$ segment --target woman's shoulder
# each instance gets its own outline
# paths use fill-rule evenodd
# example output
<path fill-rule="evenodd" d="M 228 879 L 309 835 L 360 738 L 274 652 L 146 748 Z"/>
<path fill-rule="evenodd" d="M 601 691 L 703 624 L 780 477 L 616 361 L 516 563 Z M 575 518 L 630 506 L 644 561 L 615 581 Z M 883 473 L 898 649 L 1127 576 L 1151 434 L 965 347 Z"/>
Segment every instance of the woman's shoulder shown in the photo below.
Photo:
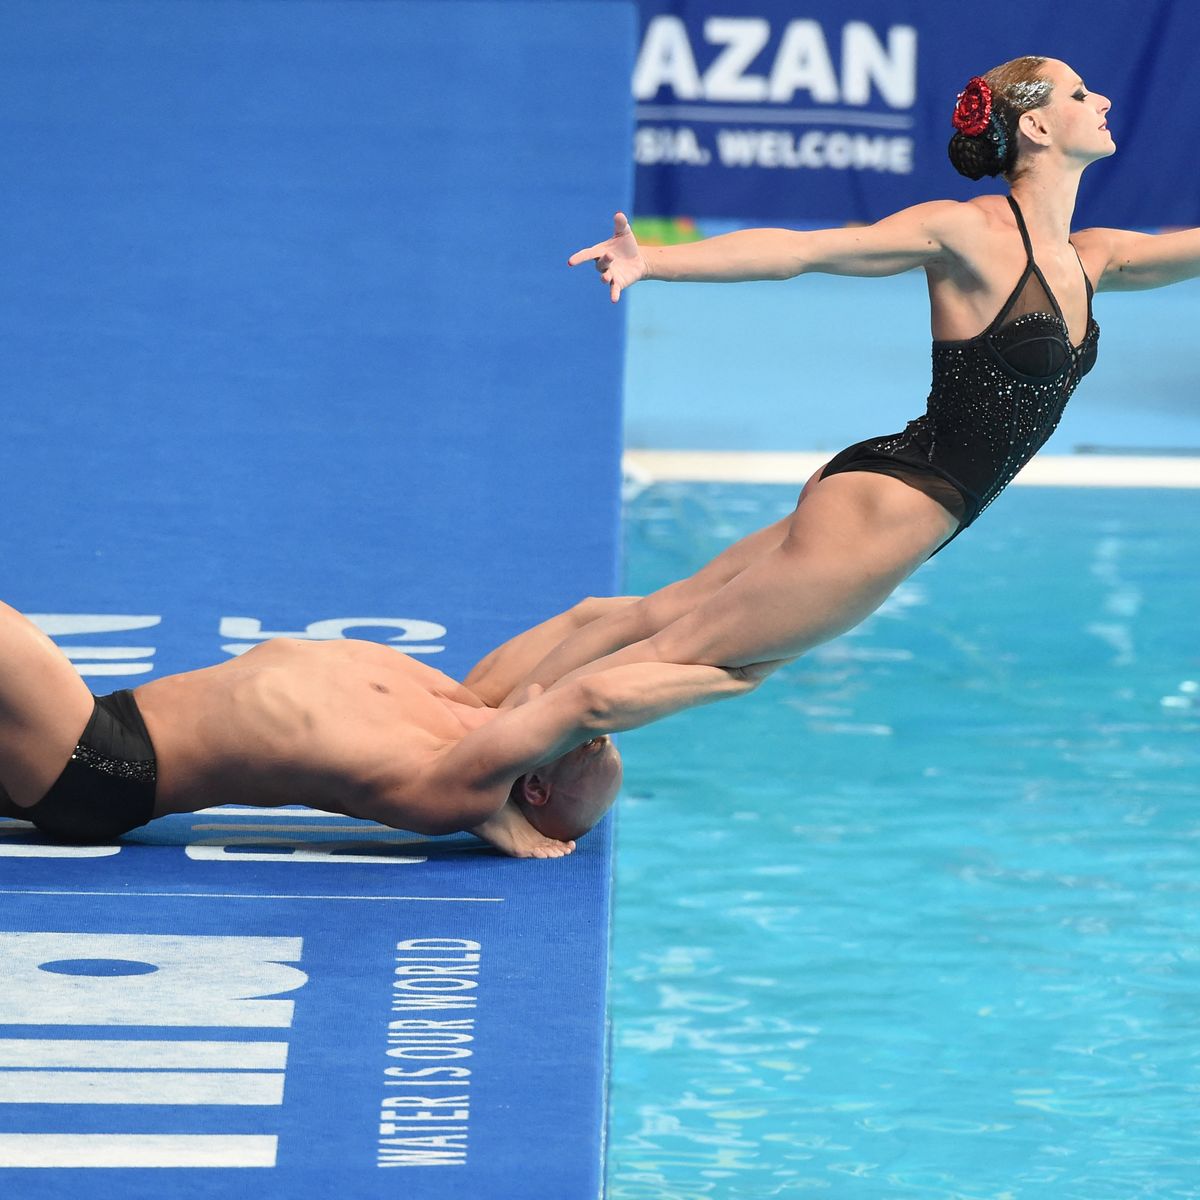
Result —
<path fill-rule="evenodd" d="M 906 217 L 918 220 L 925 224 L 934 225 L 949 233 L 978 234 L 989 228 L 1005 224 L 1011 226 L 1013 221 L 1011 212 L 1003 196 L 987 195 L 963 201 L 944 199 L 926 201 L 896 213 L 894 217 Z"/>
<path fill-rule="evenodd" d="M 1011 229 L 1014 225 L 1015 221 L 1011 207 L 1006 196 L 999 194 L 986 194 L 973 197 L 965 201 L 947 202 L 953 205 L 956 216 L 964 225 L 979 230 Z"/>
<path fill-rule="evenodd" d="M 926 202 L 904 211 L 913 215 L 939 242 L 950 255 L 949 262 L 961 264 L 974 263 L 994 236 L 1013 226 L 1013 217 L 1003 196 L 987 195 L 964 201 L 940 200 Z"/>
<path fill-rule="evenodd" d="M 1138 234 L 1125 230 L 1100 227 L 1090 227 L 1080 230 L 1073 231 L 1070 240 L 1081 256 L 1090 256 L 1107 260 L 1111 255 L 1114 244 L 1120 241 L 1138 237 Z"/>

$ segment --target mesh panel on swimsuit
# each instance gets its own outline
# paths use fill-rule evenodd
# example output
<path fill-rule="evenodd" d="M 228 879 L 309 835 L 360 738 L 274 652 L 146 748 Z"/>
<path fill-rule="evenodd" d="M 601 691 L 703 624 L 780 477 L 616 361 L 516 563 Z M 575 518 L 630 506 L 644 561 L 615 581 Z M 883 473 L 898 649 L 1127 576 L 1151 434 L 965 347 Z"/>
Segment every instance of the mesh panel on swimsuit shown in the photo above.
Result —
<path fill-rule="evenodd" d="M 1035 378 L 1055 376 L 1067 366 L 1073 354 L 1065 321 L 1042 277 L 1030 257 L 1023 280 L 990 332 L 990 342 L 1006 365 L 1019 374 Z"/>
<path fill-rule="evenodd" d="M 825 467 L 824 474 L 860 470 L 892 475 L 929 495 L 955 516 L 963 529 L 975 520 L 1050 436 L 1078 382 L 1094 365 L 1100 331 L 1091 314 L 1092 288 L 1081 263 L 1080 270 L 1086 287 L 1088 322 L 1083 342 L 1075 348 L 1059 307 L 1034 261 L 1032 246 L 1018 205 L 1008 198 L 1026 251 L 1026 267 L 1003 307 L 988 328 L 971 339 L 933 342 L 933 379 L 926 412 L 899 433 L 862 441 L 841 452 Z"/>

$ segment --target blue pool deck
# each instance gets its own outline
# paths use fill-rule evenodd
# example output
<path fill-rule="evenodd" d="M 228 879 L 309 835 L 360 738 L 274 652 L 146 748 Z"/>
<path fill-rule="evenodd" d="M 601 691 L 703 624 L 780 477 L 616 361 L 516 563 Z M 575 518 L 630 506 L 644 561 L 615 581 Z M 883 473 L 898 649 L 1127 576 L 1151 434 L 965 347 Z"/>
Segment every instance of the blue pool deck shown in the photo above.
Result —
<path fill-rule="evenodd" d="M 620 369 L 624 327 L 551 266 L 597 206 L 628 202 L 635 11 L 626 0 L 532 3 L 146 0 L 9 0 L 0 19 L 0 147 L 8 170 L 0 290 L 7 392 L 1 491 L 6 602 L 41 621 L 97 693 L 222 661 L 269 637 L 366 638 L 404 649 L 458 677 L 495 645 L 583 595 L 615 590 L 619 552 Z M 466 834 L 435 841 L 311 810 L 230 809 L 218 791 L 205 814 L 164 819 L 106 846 L 59 846 L 17 819 L 0 819 L 0 1195 L 15 1200 L 69 1196 L 374 1200 L 593 1200 L 602 1188 L 605 1126 L 611 823 L 555 864 L 503 858 Z M 562 473 L 532 492 L 512 485 L 551 459 Z M 572 353 L 599 364 L 580 382 Z M 535 212 L 538 234 L 511 239 Z"/>

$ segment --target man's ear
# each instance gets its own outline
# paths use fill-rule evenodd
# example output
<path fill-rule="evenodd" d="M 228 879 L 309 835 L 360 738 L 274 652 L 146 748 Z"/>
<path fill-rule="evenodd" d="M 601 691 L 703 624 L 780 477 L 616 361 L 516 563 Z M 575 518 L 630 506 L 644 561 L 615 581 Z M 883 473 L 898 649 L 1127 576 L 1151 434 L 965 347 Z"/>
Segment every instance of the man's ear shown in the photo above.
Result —
<path fill-rule="evenodd" d="M 527 774 L 524 779 L 522 785 L 523 796 L 527 803 L 536 807 L 541 807 L 548 803 L 550 797 L 549 786 L 535 774 Z"/>

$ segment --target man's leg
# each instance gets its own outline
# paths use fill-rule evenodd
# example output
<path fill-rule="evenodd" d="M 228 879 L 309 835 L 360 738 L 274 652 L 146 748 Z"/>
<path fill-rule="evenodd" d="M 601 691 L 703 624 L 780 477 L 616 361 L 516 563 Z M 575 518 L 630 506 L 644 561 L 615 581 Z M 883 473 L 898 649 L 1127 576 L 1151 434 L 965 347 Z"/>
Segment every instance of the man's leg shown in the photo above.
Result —
<path fill-rule="evenodd" d="M 13 608 L 0 602 L 0 787 L 10 800 L 10 806 L 23 807 L 36 803 L 57 779 L 93 712 L 93 696 L 65 655 L 45 634 Z"/>

